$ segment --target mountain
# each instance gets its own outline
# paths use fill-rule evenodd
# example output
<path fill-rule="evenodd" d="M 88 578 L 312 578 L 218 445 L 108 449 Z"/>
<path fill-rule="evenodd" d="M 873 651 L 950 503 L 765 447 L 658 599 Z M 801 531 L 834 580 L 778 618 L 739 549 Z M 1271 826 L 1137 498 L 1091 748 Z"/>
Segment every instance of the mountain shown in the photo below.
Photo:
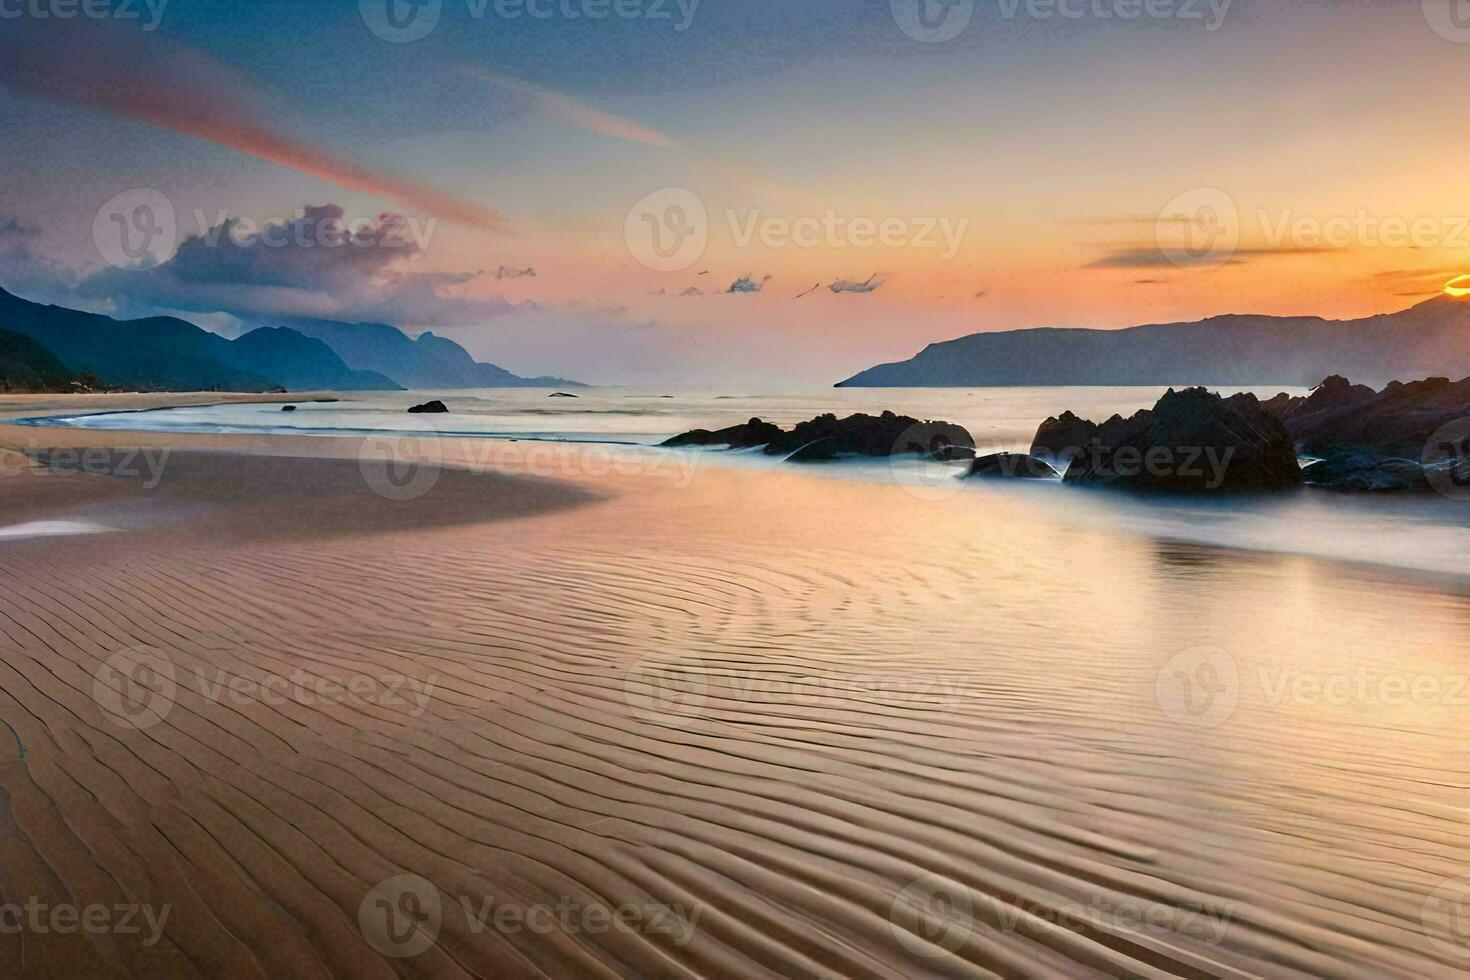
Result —
<path fill-rule="evenodd" d="M 63 390 L 68 386 L 71 376 L 62 362 L 43 346 L 28 336 L 10 331 L 0 330 L 0 391 L 19 390 Z"/>
<path fill-rule="evenodd" d="M 350 370 L 327 346 L 291 331 L 273 331 L 232 341 L 171 316 L 126 320 L 28 301 L 0 289 L 0 329 L 22 334 L 51 351 L 70 374 L 90 371 L 109 385 L 140 390 L 204 390 L 263 391 L 278 387 L 315 390 L 353 388 L 398 387 L 385 377 Z"/>
<path fill-rule="evenodd" d="M 910 360 L 876 366 L 837 384 L 841 387 L 1147 385 L 1203 384 L 1217 386 L 1275 385 L 1308 387 L 1335 373 L 1380 382 L 1437 375 L 1470 375 L 1470 303 L 1441 296 L 1400 312 L 1340 322 L 1314 317 L 1228 315 L 1192 322 L 1147 325 L 1118 330 L 1047 328 L 975 334 L 929 346 Z"/>
<path fill-rule="evenodd" d="M 30 302 L 0 289 L 0 328 L 24 334 L 51 350 L 72 373 L 90 370 L 110 385 L 141 390 L 223 390 L 264 391 L 278 384 L 267 376 L 245 371 L 230 361 L 230 341 L 171 316 L 121 321 L 106 316 Z"/>
<path fill-rule="evenodd" d="M 270 377 L 289 390 L 397 390 L 402 387 L 388 377 L 373 371 L 352 370 L 322 341 L 286 328 L 262 327 L 247 333 L 231 343 L 230 356 L 233 363 L 244 369 Z"/>
<path fill-rule="evenodd" d="M 458 344 L 427 331 L 415 340 L 396 327 L 379 323 L 353 323 L 303 318 L 290 318 L 281 322 L 292 329 L 325 342 L 350 367 L 357 370 L 377 371 L 412 389 L 438 389 L 496 387 L 586 387 L 580 383 L 552 377 L 521 378 L 495 365 L 477 362 Z"/>

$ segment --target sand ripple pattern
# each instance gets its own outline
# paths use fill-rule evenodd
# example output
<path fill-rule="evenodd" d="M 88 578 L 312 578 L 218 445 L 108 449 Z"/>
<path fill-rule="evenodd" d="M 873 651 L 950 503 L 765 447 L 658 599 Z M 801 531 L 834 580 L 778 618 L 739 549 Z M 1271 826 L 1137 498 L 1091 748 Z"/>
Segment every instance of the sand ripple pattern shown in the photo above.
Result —
<path fill-rule="evenodd" d="M 504 524 L 325 540 L 153 546 L 141 536 L 99 553 L 91 543 L 15 546 L 0 566 L 0 713 L 26 747 L 17 761 L 0 730 L 0 899 L 170 906 L 159 942 L 121 935 L 0 935 L 0 974 L 23 961 L 31 975 L 265 977 L 1447 976 L 1470 966 L 1423 913 L 1436 888 L 1470 872 L 1465 709 L 1442 704 L 1395 710 L 1271 701 L 1270 669 L 1462 675 L 1470 603 L 1454 583 L 1413 583 L 1301 559 L 1233 555 L 1057 528 L 1002 497 L 925 508 L 892 489 L 825 485 L 773 501 L 707 490 L 663 491 Z M 1202 728 L 1160 710 L 1158 674 L 1173 654 L 1203 643 L 1227 650 L 1241 678 L 1230 718 Z M 119 723 L 98 704 L 97 672 L 121 650 L 163 657 L 174 672 L 165 710 L 141 728 Z M 577 927 L 496 926 L 493 910 L 560 908 Z M 419 935 L 373 933 L 376 900 L 423 917 Z M 296 675 L 319 696 L 258 697 L 267 679 Z M 361 697 L 322 695 L 320 681 L 374 678 Z M 586 912 L 635 909 L 622 929 Z"/>

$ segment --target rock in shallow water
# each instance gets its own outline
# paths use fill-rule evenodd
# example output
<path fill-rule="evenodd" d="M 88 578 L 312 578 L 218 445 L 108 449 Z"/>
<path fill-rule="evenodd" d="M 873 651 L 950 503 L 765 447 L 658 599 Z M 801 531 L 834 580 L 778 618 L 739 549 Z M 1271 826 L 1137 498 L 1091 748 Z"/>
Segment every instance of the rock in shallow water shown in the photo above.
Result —
<path fill-rule="evenodd" d="M 1422 464 L 1414 460 L 1376 456 L 1371 454 L 1351 454 L 1327 458 L 1310 464 L 1303 469 L 1303 480 L 1309 485 L 1337 490 L 1360 491 L 1428 490 L 1431 484 Z"/>
<path fill-rule="evenodd" d="M 881 416 L 856 414 L 840 419 L 830 413 L 799 424 L 788 432 L 771 423 L 754 418 L 743 424 L 716 431 L 698 429 L 678 435 L 661 444 L 667 447 L 724 445 L 733 448 L 765 446 L 765 454 L 783 456 L 791 462 L 815 462 L 854 456 L 879 457 L 907 454 L 916 454 L 957 459 L 967 452 L 973 455 L 973 439 L 964 427 L 941 421 L 923 421 L 885 411 Z"/>
<path fill-rule="evenodd" d="M 423 404 L 412 406 L 407 410 L 409 414 L 441 414 L 448 413 L 449 410 L 442 401 L 437 400 L 433 400 Z"/>
<path fill-rule="evenodd" d="M 998 453 L 976 458 L 965 476 L 973 478 L 1000 479 L 1057 480 L 1059 475 L 1046 459 L 1035 455 Z"/>
<path fill-rule="evenodd" d="M 665 447 L 677 447 L 723 445 L 733 449 L 748 448 L 766 445 L 781 435 L 782 431 L 777 425 L 752 417 L 748 422 L 719 430 L 696 429 L 671 438 L 660 444 Z"/>
<path fill-rule="evenodd" d="M 1225 398 L 1201 388 L 1170 390 L 1151 408 L 1126 419 L 1116 415 L 1100 426 L 1068 414 L 1042 423 L 1032 451 L 1070 462 L 1063 477 L 1067 483 L 1110 486 L 1129 489 L 1186 492 L 1278 489 L 1300 485 L 1301 475 L 1290 434 L 1278 419 L 1264 411 L 1254 395 L 1243 394 Z"/>
<path fill-rule="evenodd" d="M 880 417 L 859 413 L 840 419 L 829 413 L 799 424 L 767 445 L 765 453 L 775 455 L 785 455 L 788 461 L 819 461 L 851 456 L 880 457 L 910 454 L 931 456 L 947 449 L 974 449 L 973 439 L 963 427 L 943 421 L 923 421 L 886 411 Z"/>

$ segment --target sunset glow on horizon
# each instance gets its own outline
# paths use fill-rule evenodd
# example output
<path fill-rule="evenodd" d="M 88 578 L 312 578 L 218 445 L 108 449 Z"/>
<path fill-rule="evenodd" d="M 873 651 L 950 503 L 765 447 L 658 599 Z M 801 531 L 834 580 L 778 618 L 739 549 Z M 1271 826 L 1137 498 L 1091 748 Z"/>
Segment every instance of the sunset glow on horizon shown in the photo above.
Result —
<path fill-rule="evenodd" d="M 167 311 L 219 329 L 286 312 L 371 319 L 451 336 L 474 352 L 532 373 L 580 373 L 601 382 L 771 377 L 824 380 L 970 332 L 1042 326 L 1118 327 L 1241 312 L 1350 318 L 1397 310 L 1461 288 L 1470 242 L 1470 200 L 1440 108 L 1420 98 L 1362 96 L 1440 90 L 1462 75 L 1467 50 L 1432 31 L 1419 12 L 1362 2 L 1314 10 L 1270 0 L 1214 25 L 1010 19 L 981 7 L 963 35 L 935 44 L 908 35 L 882 5 L 819 0 L 797 10 L 763 2 L 698 5 L 686 23 L 474 18 L 446 3 L 438 25 L 409 44 L 359 15 L 358 4 L 288 4 L 218 16 L 165 17 L 143 46 L 136 26 L 75 20 L 65 30 L 104 38 L 108 68 L 88 63 L 98 45 L 27 46 L 40 21 L 6 27 L 19 56 L 0 69 L 0 109 L 19 174 L 0 200 L 0 246 L 21 249 L 27 261 L 0 286 L 125 316 Z M 111 273 L 90 241 L 97 207 L 136 187 L 159 191 L 174 209 L 176 241 L 212 234 L 220 215 L 289 223 L 307 206 L 339 205 L 353 219 L 397 212 L 433 230 L 421 249 L 392 262 L 237 288 Z M 1258 65 L 1290 59 L 1296 68 L 1289 105 Z M 293 60 L 304 45 L 330 73 Z M 1213 78 L 1211 86 L 1177 86 L 1183 76 Z M 1343 58 L 1354 48 L 1396 57 Z"/>

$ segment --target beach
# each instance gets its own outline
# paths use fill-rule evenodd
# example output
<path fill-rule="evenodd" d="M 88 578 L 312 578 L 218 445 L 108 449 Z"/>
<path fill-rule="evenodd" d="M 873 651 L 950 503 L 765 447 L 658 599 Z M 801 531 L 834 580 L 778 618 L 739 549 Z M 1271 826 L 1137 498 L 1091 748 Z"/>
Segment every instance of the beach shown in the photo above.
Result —
<path fill-rule="evenodd" d="M 1470 964 L 1458 910 L 1467 899 L 1470 576 L 1193 541 L 1074 519 L 1038 498 L 975 486 L 956 493 L 586 445 L 435 437 L 434 458 L 393 472 L 379 461 L 413 443 L 414 431 L 375 436 L 116 431 L 0 425 L 0 721 L 0 842 L 0 902 L 32 925 L 0 936 L 0 975 L 41 976 L 1007 976 L 1448 976 Z M 206 396 L 8 397 L 5 417 L 211 403 Z"/>

